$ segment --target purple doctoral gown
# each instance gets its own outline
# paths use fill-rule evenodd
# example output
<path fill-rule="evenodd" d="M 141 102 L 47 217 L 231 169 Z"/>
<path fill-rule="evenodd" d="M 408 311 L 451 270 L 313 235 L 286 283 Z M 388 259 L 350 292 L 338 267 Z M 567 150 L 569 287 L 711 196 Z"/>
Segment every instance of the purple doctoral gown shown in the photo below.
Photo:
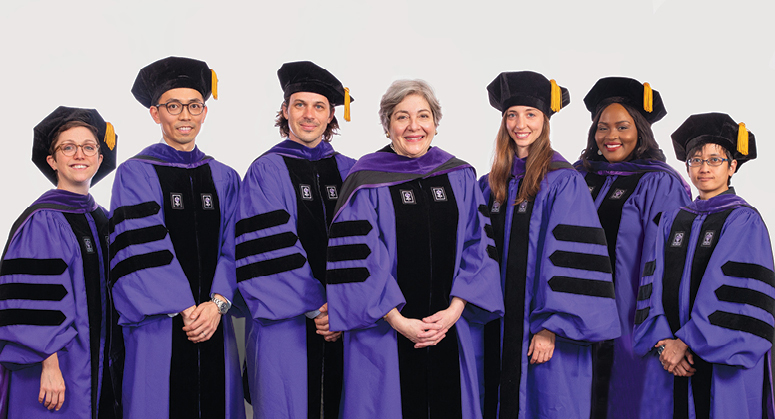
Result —
<path fill-rule="evenodd" d="M 330 233 L 326 278 L 331 330 L 345 331 L 344 391 L 340 418 L 435 418 L 442 417 L 481 418 L 474 347 L 483 344 L 472 337 L 472 329 L 503 314 L 503 301 L 498 279 L 493 242 L 484 232 L 490 228 L 483 199 L 477 187 L 473 168 L 434 146 L 423 156 L 414 159 L 397 155 L 387 148 L 365 156 L 356 163 L 344 184 Z M 448 307 L 453 296 L 468 301 L 462 316 L 436 347 L 415 349 L 410 341 L 397 333 L 382 317 L 395 307 L 409 318 L 421 318 Z"/>
<path fill-rule="evenodd" d="M 8 418 L 54 417 L 73 418 L 97 418 L 98 406 L 106 410 L 98 414 L 100 418 L 115 417 L 113 400 L 101 405 L 99 397 L 121 391 L 107 383 L 114 360 L 108 352 L 111 317 L 107 288 L 107 216 L 90 195 L 83 195 L 61 190 L 50 190 L 41 196 L 17 221 L 12 230 L 0 268 L 0 363 L 10 371 Z M 59 366 L 66 385 L 64 404 L 59 412 L 50 412 L 38 400 L 41 382 L 42 361 L 54 353 L 58 356 Z"/>
<path fill-rule="evenodd" d="M 650 250 L 643 243 L 652 243 L 656 237 L 661 216 L 665 213 L 689 204 L 691 200 L 690 188 L 676 171 L 665 163 L 654 160 L 637 160 L 629 162 L 611 163 L 604 161 L 590 161 L 591 167 L 588 172 L 579 160 L 574 165 L 584 177 L 592 195 L 602 227 L 605 231 L 613 273 L 617 306 L 622 336 L 612 341 L 602 342 L 593 346 L 593 418 L 636 418 L 644 395 L 643 379 L 648 364 L 645 359 L 635 354 L 632 349 L 632 335 L 637 293 L 641 274 L 648 255 L 643 253 Z"/>
<path fill-rule="evenodd" d="M 633 349 L 653 366 L 646 371 L 646 398 L 652 402 L 641 404 L 640 418 L 774 418 L 771 361 L 775 303 L 775 277 L 771 244 L 767 229 L 759 213 L 731 190 L 707 200 L 696 200 L 689 205 L 664 215 L 648 261 L 645 265 L 638 296 Z M 675 377 L 662 368 L 654 345 L 661 340 L 680 338 L 693 353 L 695 373 L 691 378 Z"/>
<path fill-rule="evenodd" d="M 485 357 L 485 404 L 487 417 L 512 418 L 589 418 L 592 376 L 591 343 L 619 337 L 620 331 L 605 237 L 584 179 L 557 152 L 534 200 L 514 205 L 525 171 L 525 160 L 515 157 L 506 203 L 497 203 L 492 195 L 487 174 L 480 179 L 480 185 L 488 202 L 501 261 L 501 282 L 504 290 L 506 311 L 502 324 L 502 358 L 500 371 L 489 372 L 497 367 L 497 339 L 491 339 L 493 327 L 488 325 L 487 349 Z M 544 364 L 530 364 L 527 354 L 532 336 L 544 329 L 556 333 L 555 348 L 552 358 Z M 501 383 L 499 390 L 493 381 Z"/>
<path fill-rule="evenodd" d="M 255 418 L 297 418 L 320 417 L 321 377 L 325 383 L 323 390 L 325 417 L 337 416 L 341 387 L 341 342 L 325 343 L 322 336 L 315 334 L 314 322 L 304 315 L 320 308 L 326 301 L 324 284 L 328 228 L 343 180 L 355 161 L 336 152 L 327 141 L 310 148 L 289 140 L 285 140 L 254 161 L 248 170 L 241 187 L 236 232 L 236 259 L 239 290 L 248 307 L 253 321 L 246 340 L 247 372 Z"/>
<path fill-rule="evenodd" d="M 148 147 L 139 154 L 123 163 L 116 172 L 111 201 L 111 284 L 124 335 L 127 354 L 124 377 L 124 418 L 179 417 L 210 417 L 243 418 L 245 414 L 237 349 L 231 317 L 224 314 L 217 330 L 208 341 L 193 345 L 182 330 L 183 323 L 177 312 L 209 300 L 215 292 L 234 302 L 236 275 L 234 257 L 234 227 L 240 177 L 235 171 L 194 148 L 191 152 L 178 151 L 162 142 Z"/>

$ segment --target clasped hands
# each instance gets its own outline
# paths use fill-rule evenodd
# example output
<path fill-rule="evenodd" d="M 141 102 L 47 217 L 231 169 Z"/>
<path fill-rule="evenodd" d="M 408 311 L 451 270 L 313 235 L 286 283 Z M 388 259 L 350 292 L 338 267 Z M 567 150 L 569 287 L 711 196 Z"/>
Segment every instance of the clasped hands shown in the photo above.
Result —
<path fill-rule="evenodd" d="M 466 304 L 466 301 L 458 297 L 453 297 L 449 307 L 433 314 L 420 320 L 404 317 L 395 307 L 384 317 L 391 327 L 415 344 L 413 348 L 420 348 L 437 345 L 446 335 L 449 330 L 457 321 L 461 315 Z"/>
<path fill-rule="evenodd" d="M 693 375 L 696 371 L 692 366 L 694 364 L 693 355 L 687 345 L 678 338 L 674 339 L 665 339 L 658 342 L 654 347 L 664 346 L 664 348 L 659 356 L 659 359 L 664 369 L 675 376 L 688 377 Z"/>
<path fill-rule="evenodd" d="M 217 329 L 221 319 L 221 315 L 216 304 L 211 301 L 207 301 L 197 305 L 192 306 L 180 312 L 184 324 L 183 331 L 186 332 L 189 341 L 193 343 L 201 343 L 210 339 Z M 227 300 L 219 294 L 214 294 L 213 296 L 222 300 L 222 302 Z"/>

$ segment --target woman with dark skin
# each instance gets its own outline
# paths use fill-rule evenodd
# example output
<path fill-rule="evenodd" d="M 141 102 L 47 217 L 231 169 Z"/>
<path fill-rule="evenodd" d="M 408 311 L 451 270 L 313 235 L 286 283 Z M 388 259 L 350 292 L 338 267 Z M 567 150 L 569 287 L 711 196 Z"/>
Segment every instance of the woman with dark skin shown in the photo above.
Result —
<path fill-rule="evenodd" d="M 652 242 L 657 232 L 660 214 L 690 203 L 690 190 L 679 174 L 665 163 L 665 157 L 654 138 L 651 125 L 664 117 L 666 112 L 660 93 L 633 79 L 621 77 L 607 77 L 599 80 L 583 100 L 592 117 L 587 146 L 575 166 L 583 175 L 592 195 L 605 234 L 613 272 L 617 305 L 622 336 L 612 341 L 602 342 L 593 346 L 594 375 L 591 418 L 622 418 L 637 417 L 645 392 L 643 377 L 648 364 L 632 351 L 632 332 L 639 279 L 645 263 L 644 242 Z"/>
<path fill-rule="evenodd" d="M 8 418 L 48 417 L 52 410 L 67 418 L 120 418 L 120 391 L 123 345 L 108 290 L 107 212 L 95 202 L 89 193 L 90 186 L 115 169 L 116 153 L 116 137 L 110 124 L 105 122 L 95 110 L 59 107 L 34 129 L 33 161 L 57 188 L 44 193 L 15 223 L 6 246 L 0 270 L 0 285 L 3 289 L 0 305 L 4 320 L 0 329 L 0 363 L 10 371 Z"/>

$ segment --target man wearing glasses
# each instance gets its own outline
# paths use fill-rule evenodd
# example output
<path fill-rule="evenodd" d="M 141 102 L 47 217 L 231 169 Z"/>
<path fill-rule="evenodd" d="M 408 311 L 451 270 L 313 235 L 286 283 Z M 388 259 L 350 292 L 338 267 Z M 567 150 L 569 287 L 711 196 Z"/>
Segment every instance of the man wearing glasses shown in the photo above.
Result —
<path fill-rule="evenodd" d="M 162 141 L 148 147 L 122 164 L 117 171 L 112 191 L 110 224 L 111 284 L 126 343 L 127 353 L 123 384 L 124 418 L 243 418 L 245 414 L 242 399 L 240 372 L 234 332 L 228 312 L 236 289 L 234 253 L 234 222 L 240 178 L 235 171 L 207 156 L 196 147 L 195 141 L 207 114 L 206 100 L 212 95 L 217 99 L 217 78 L 204 62 L 188 58 L 168 57 L 141 69 L 131 90 L 135 97 L 148 110 L 152 118 L 161 127 Z"/>
<path fill-rule="evenodd" d="M 329 331 L 325 287 L 326 259 L 328 231 L 342 183 L 355 161 L 335 152 L 329 142 L 338 129 L 334 106 L 345 104 L 344 118 L 349 121 L 349 91 L 328 71 L 310 62 L 285 63 L 277 72 L 285 96 L 275 123 L 284 139 L 253 162 L 242 183 L 236 231 L 237 276 L 240 290 L 252 317 L 246 344 L 247 373 L 255 418 L 338 418 L 342 381 L 342 345 L 339 332 Z"/>

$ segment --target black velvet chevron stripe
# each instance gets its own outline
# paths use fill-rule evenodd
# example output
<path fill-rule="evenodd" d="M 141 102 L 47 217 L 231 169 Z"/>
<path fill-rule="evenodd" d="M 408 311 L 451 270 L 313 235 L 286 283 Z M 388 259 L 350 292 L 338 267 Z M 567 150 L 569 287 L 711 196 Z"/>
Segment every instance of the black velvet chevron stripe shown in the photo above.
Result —
<path fill-rule="evenodd" d="M 140 270 L 167 265 L 171 263 L 173 259 L 172 253 L 168 250 L 163 250 L 154 252 L 132 256 L 117 263 L 111 271 L 111 284 L 113 284 L 120 278 Z"/>
<path fill-rule="evenodd" d="M 352 221 L 345 221 L 333 223 L 331 226 L 329 234 L 329 238 L 337 238 L 355 236 L 366 236 L 373 228 L 369 222 L 365 220 L 354 220 Z"/>
<path fill-rule="evenodd" d="M 157 202 L 151 201 L 131 206 L 125 206 L 117 208 L 113 213 L 113 215 L 110 220 L 110 232 L 114 233 L 114 227 L 124 221 L 130 219 L 134 219 L 143 218 L 157 214 L 161 207 Z"/>
<path fill-rule="evenodd" d="M 62 258 L 48 259 L 19 258 L 15 259 L 5 259 L 0 266 L 0 276 L 13 275 L 27 275 L 50 276 L 55 276 L 63 274 L 68 266 Z"/>
<path fill-rule="evenodd" d="M 335 284 L 350 283 L 363 282 L 371 275 L 368 269 L 364 267 L 357 267 L 359 268 L 354 268 L 332 269 L 327 271 L 326 276 L 326 284 Z"/>
<path fill-rule="evenodd" d="M 612 273 L 609 257 L 605 256 L 583 253 L 563 251 L 557 250 L 549 258 L 553 265 L 559 267 L 569 268 L 608 273 Z"/>
<path fill-rule="evenodd" d="M 15 325 L 50 326 L 59 326 L 65 321 L 66 317 L 61 311 L 57 310 L 14 309 L 5 309 L 0 311 L 0 327 Z"/>
<path fill-rule="evenodd" d="M 637 297 L 637 301 L 644 301 L 649 299 L 652 294 L 653 288 L 652 284 L 651 283 L 640 286 L 639 288 Z"/>
<path fill-rule="evenodd" d="M 656 262 L 654 261 L 649 261 L 644 265 L 644 269 L 643 276 L 650 276 L 654 274 L 656 266 Z"/>
<path fill-rule="evenodd" d="M 775 287 L 775 273 L 771 270 L 760 265 L 756 264 L 727 261 L 722 267 L 722 272 L 727 276 L 756 279 L 769 285 Z"/>
<path fill-rule="evenodd" d="M 235 238 L 247 233 L 285 224 L 289 221 L 290 215 L 287 211 L 280 209 L 257 215 L 238 221 L 235 226 Z"/>
<path fill-rule="evenodd" d="M 726 285 L 722 285 L 714 292 L 720 301 L 751 305 L 763 309 L 769 313 L 773 313 L 775 306 L 775 299 L 761 292 L 747 288 L 743 288 Z"/>
<path fill-rule="evenodd" d="M 0 300 L 15 300 L 54 301 L 61 301 L 67 294 L 66 288 L 60 284 L 45 284 L 23 283 L 5 283 L 0 286 Z"/>
<path fill-rule="evenodd" d="M 494 233 L 492 225 L 488 224 L 485 224 L 484 229 L 487 236 L 489 238 L 494 240 Z"/>
<path fill-rule="evenodd" d="M 291 247 L 295 245 L 298 240 L 297 236 L 291 232 L 286 232 L 278 234 L 259 238 L 241 243 L 236 245 L 236 259 L 239 260 L 251 256 Z"/>
<path fill-rule="evenodd" d="M 128 230 L 116 236 L 116 238 L 110 246 L 110 260 L 112 260 L 118 252 L 132 245 L 147 243 L 164 239 L 167 235 L 167 228 L 161 224 L 132 230 Z"/>
<path fill-rule="evenodd" d="M 551 289 L 556 292 L 559 292 L 605 298 L 615 298 L 613 282 L 562 276 L 553 276 L 548 282 Z"/>
<path fill-rule="evenodd" d="M 499 262 L 499 255 L 496 247 L 495 246 L 487 245 L 487 246 L 486 250 L 489 257 L 497 262 Z"/>
<path fill-rule="evenodd" d="M 659 225 L 660 219 L 661 221 L 662 213 L 663 212 L 658 212 L 656 216 L 654 217 L 652 221 L 657 225 Z"/>
<path fill-rule="evenodd" d="M 261 276 L 268 276 L 301 268 L 307 261 L 305 257 L 299 253 L 289 255 L 253 263 L 237 268 L 237 278 L 238 282 Z"/>
<path fill-rule="evenodd" d="M 650 307 L 647 307 L 642 309 L 636 310 L 635 317 L 635 324 L 638 325 L 643 323 L 648 316 L 650 311 Z"/>
<path fill-rule="evenodd" d="M 555 238 L 560 241 L 596 244 L 606 246 L 606 241 L 605 232 L 602 228 L 581 226 L 562 224 L 558 224 L 552 231 Z"/>
<path fill-rule="evenodd" d="M 353 244 L 349 245 L 328 246 L 328 262 L 337 262 L 355 260 L 362 260 L 367 258 L 372 253 L 367 244 Z"/>
<path fill-rule="evenodd" d="M 717 310 L 707 317 L 711 324 L 717 326 L 728 329 L 749 333 L 771 342 L 775 333 L 775 329 L 767 323 L 754 317 L 720 311 Z"/>

